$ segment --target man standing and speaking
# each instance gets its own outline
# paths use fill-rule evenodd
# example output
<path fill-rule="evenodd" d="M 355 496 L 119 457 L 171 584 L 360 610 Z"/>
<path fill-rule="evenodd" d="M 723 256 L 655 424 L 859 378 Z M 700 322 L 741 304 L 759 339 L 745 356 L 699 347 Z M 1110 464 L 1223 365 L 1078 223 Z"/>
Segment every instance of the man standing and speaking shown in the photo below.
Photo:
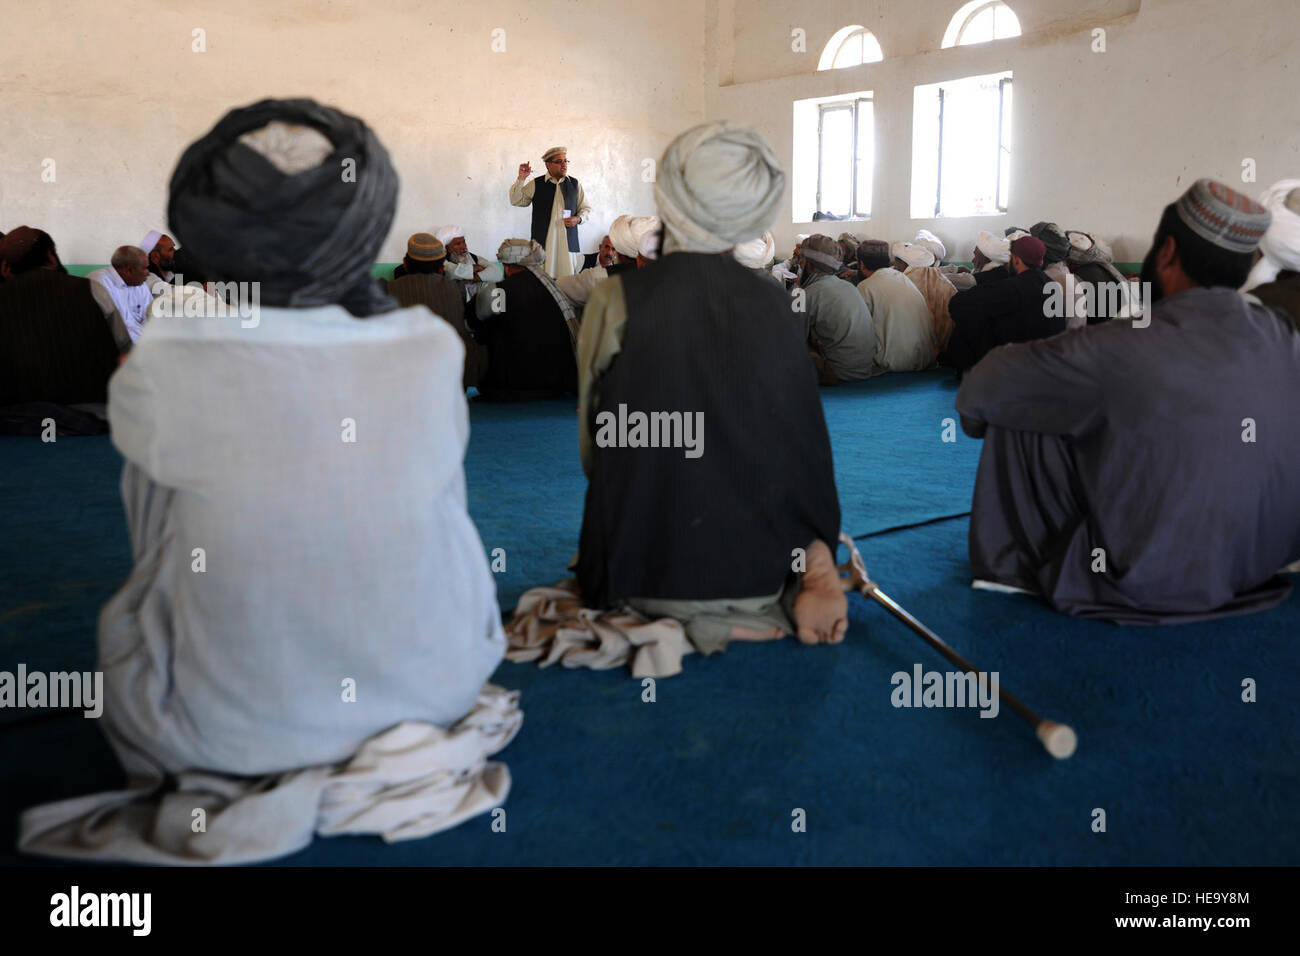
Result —
<path fill-rule="evenodd" d="M 510 188 L 510 202 L 516 206 L 532 206 L 531 238 L 544 246 L 546 254 L 544 270 L 553 277 L 572 275 L 581 269 L 582 256 L 579 247 L 577 226 L 588 219 L 590 212 L 582 187 L 576 179 L 567 175 L 568 162 L 566 147 L 549 148 L 543 155 L 547 173 L 528 181 L 533 169 L 529 163 L 520 164 L 517 181 Z"/>

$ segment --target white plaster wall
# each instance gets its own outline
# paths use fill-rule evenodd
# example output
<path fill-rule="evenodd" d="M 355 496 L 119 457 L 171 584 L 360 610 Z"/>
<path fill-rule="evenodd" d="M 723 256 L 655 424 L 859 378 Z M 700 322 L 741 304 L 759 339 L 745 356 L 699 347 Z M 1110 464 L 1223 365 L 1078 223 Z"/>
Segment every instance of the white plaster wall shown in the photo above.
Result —
<path fill-rule="evenodd" d="M 476 0 L 469 2 L 274 0 L 59 2 L 55 0 L 5 0 L 0 21 L 0 230 L 24 223 L 49 230 L 68 263 L 104 263 L 118 244 L 138 242 L 149 229 L 163 226 L 168 180 L 180 152 L 230 109 L 269 96 L 310 96 L 367 120 L 388 148 L 402 181 L 397 218 L 379 259 L 399 260 L 408 234 L 453 221 L 467 228 L 473 249 L 493 255 L 501 239 L 529 234 L 528 211 L 509 206 L 507 189 L 525 159 L 541 174 L 541 152 L 551 145 L 568 145 L 571 173 L 583 183 L 594 217 L 581 231 L 583 249 L 594 249 L 610 220 L 620 213 L 652 213 L 653 185 L 642 181 L 642 159 L 657 158 L 673 136 L 704 119 L 704 5 L 698 0 L 662 0 L 642 5 L 600 0 Z M 492 29 L 505 28 L 506 52 L 491 52 Z M 206 53 L 192 52 L 193 29 L 206 30 Z M 56 182 L 41 182 L 43 159 L 55 159 Z"/>
<path fill-rule="evenodd" d="M 1010 0 L 1026 34 L 1018 39 L 940 51 L 942 33 L 962 0 L 912 0 L 905 2 L 831 0 L 799 6 L 776 0 L 712 0 L 708 28 L 711 49 L 708 117 L 755 125 L 769 140 L 790 172 L 793 100 L 869 89 L 874 91 L 877 153 L 871 222 L 793 224 L 788 200 L 774 228 L 780 252 L 788 252 L 796 232 L 855 232 L 887 239 L 911 238 L 923 226 L 944 237 L 952 257 L 969 258 L 977 231 L 1047 219 L 1098 233 L 1113 242 L 1118 261 L 1141 260 L 1163 207 L 1199 176 L 1215 177 L 1255 195 L 1278 178 L 1300 175 L 1300 11 L 1294 0 Z M 942 220 L 910 218 L 913 86 L 1006 69 L 1015 72 L 1014 147 L 1010 208 L 1007 216 Z M 855 22 L 875 31 L 886 56 L 882 63 L 819 73 L 815 69 L 823 45 L 838 28 Z M 807 32 L 807 53 L 791 52 L 791 31 L 798 26 Z M 1092 30 L 1106 28 L 1107 53 L 1092 53 Z M 1242 160 L 1256 159 L 1257 183 L 1242 183 Z"/>

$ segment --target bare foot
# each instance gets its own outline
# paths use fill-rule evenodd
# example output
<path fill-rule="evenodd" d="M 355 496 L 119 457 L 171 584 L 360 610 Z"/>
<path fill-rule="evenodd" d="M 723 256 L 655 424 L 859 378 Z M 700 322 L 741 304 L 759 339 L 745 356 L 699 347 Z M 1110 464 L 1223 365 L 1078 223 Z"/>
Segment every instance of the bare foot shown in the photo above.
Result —
<path fill-rule="evenodd" d="M 824 541 L 816 540 L 807 549 L 807 566 L 802 576 L 799 595 L 796 599 L 794 611 L 798 639 L 805 644 L 829 643 L 836 644 L 842 642 L 847 630 L 847 601 L 832 554 Z"/>

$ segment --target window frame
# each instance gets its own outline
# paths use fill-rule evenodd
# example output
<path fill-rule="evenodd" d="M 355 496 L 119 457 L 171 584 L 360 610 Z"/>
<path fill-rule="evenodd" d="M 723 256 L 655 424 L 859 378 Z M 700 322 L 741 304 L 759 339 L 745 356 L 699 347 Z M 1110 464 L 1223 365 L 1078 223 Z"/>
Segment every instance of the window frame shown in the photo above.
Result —
<path fill-rule="evenodd" d="M 1011 86 L 1014 77 L 1003 77 L 999 82 L 998 148 L 997 175 L 995 193 L 995 207 L 998 212 L 1004 214 L 1008 212 L 1009 197 L 1003 197 L 1002 186 L 1004 155 L 1005 153 L 1007 168 L 1007 192 L 1010 192 L 1010 165 L 1011 149 L 1006 143 L 1010 130 L 1004 128 L 1008 90 Z"/>
<path fill-rule="evenodd" d="M 961 20 L 960 25 L 954 29 L 953 25 L 961 14 L 960 8 L 953 16 L 945 33 L 945 38 L 940 47 L 946 49 L 966 45 L 978 45 L 985 42 L 1012 39 L 1023 35 L 1019 16 L 1006 0 L 984 0 L 970 8 Z M 963 43 L 962 38 L 974 19 L 986 10 L 992 8 L 993 17 L 992 28 L 993 36 L 987 41 L 976 41 L 972 43 Z M 998 38 L 997 33 L 998 7 L 1010 13 L 1016 23 L 1017 31 L 1013 36 Z"/>
<path fill-rule="evenodd" d="M 1009 207 L 1011 149 L 1006 143 L 1011 130 L 1005 128 L 1007 93 L 1009 89 L 1013 91 L 1014 74 L 998 79 L 998 125 L 996 175 L 994 198 L 994 214 L 973 214 L 973 216 L 1007 214 Z M 938 122 L 936 188 L 934 218 L 972 218 L 972 216 L 945 216 L 942 211 L 945 96 L 944 83 L 936 84 L 938 97 Z M 1002 185 L 1004 162 L 1007 170 L 1007 196 L 1003 194 Z"/>
<path fill-rule="evenodd" d="M 843 28 L 832 35 L 823 50 L 819 59 L 818 72 L 841 69 L 849 69 L 884 61 L 884 53 L 878 37 L 871 28 L 858 24 L 854 24 Z M 863 47 L 867 36 L 873 41 L 875 51 L 879 52 L 879 58 L 865 59 L 865 50 L 863 50 L 864 57 L 856 63 L 840 66 L 835 66 L 835 61 L 847 43 L 854 38 L 863 38 Z"/>
<path fill-rule="evenodd" d="M 871 121 L 873 125 L 872 169 L 866 190 L 867 199 L 871 198 L 874 175 L 874 92 L 865 96 L 859 95 L 850 100 L 836 101 L 818 104 L 817 139 L 817 180 L 814 213 L 825 213 L 822 203 L 824 156 L 823 123 L 827 113 L 846 110 L 851 111 L 852 127 L 851 141 L 852 147 L 848 161 L 850 169 L 850 198 L 847 218 L 839 221 L 862 221 L 871 219 L 870 207 L 864 214 L 859 212 L 858 166 L 861 160 L 859 155 L 860 127 L 862 116 L 861 103 L 871 104 Z"/>

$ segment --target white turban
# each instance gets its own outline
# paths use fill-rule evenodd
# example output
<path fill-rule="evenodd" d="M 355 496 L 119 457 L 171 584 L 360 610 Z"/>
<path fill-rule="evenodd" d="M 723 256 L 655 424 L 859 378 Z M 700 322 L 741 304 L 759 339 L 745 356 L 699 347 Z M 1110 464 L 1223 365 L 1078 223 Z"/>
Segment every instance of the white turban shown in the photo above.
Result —
<path fill-rule="evenodd" d="M 139 245 L 147 255 L 153 250 L 163 235 L 163 233 L 155 230 L 149 232 Z"/>
<path fill-rule="evenodd" d="M 638 255 L 642 238 L 648 234 L 654 234 L 660 227 L 661 223 L 658 216 L 637 216 L 621 215 L 611 223 L 609 234 L 611 242 L 618 253 L 633 259 Z"/>
<path fill-rule="evenodd" d="M 748 268 L 764 268 L 774 261 L 775 253 L 775 246 L 773 234 L 769 231 L 764 233 L 761 237 L 738 244 L 732 249 L 732 254 L 736 261 Z"/>
<path fill-rule="evenodd" d="M 997 236 L 987 231 L 980 231 L 977 238 L 976 246 L 991 263 L 1004 264 L 1009 262 L 1010 254 L 1010 241 L 1006 238 Z"/>
<path fill-rule="evenodd" d="M 1010 244 L 1025 236 L 1030 236 L 1030 233 L 1022 229 L 1014 229 L 1004 237 L 1009 245 Z"/>
<path fill-rule="evenodd" d="M 459 237 L 464 237 L 465 234 L 459 225 L 445 225 L 434 229 L 433 236 L 446 246 L 452 240 Z"/>
<path fill-rule="evenodd" d="M 1069 230 L 1066 234 L 1070 242 L 1071 249 L 1067 256 L 1068 261 L 1078 264 L 1093 262 L 1113 263 L 1113 254 L 1110 246 L 1101 239 L 1081 231 Z"/>
<path fill-rule="evenodd" d="M 503 263 L 524 266 L 542 264 L 545 260 L 545 250 L 541 244 L 531 239 L 515 239 L 506 239 L 500 246 L 497 253 L 498 260 Z"/>
<path fill-rule="evenodd" d="M 761 235 L 771 224 L 784 195 L 785 175 L 772 148 L 756 131 L 722 121 L 699 125 L 678 136 L 668 147 L 661 160 L 654 193 L 665 228 L 664 251 L 719 253 Z"/>
<path fill-rule="evenodd" d="M 655 229 L 649 230 L 641 237 L 639 245 L 639 252 L 642 257 L 649 260 L 653 260 L 657 259 L 659 254 L 658 217 L 653 217 L 656 221 L 656 225 Z"/>
<path fill-rule="evenodd" d="M 902 241 L 892 244 L 891 253 L 895 258 L 900 259 L 907 264 L 909 268 L 922 268 L 934 265 L 935 257 L 931 251 L 922 245 Z"/>
<path fill-rule="evenodd" d="M 913 241 L 916 245 L 921 245 L 930 251 L 936 263 L 942 260 L 946 255 L 946 248 L 941 240 L 933 233 L 925 229 L 919 229 Z"/>
<path fill-rule="evenodd" d="M 1262 256 L 1255 265 L 1242 289 L 1246 291 L 1275 280 L 1280 270 L 1300 271 L 1300 217 L 1293 207 L 1300 205 L 1294 201 L 1288 206 L 1288 198 L 1293 191 L 1300 190 L 1300 179 L 1287 179 L 1278 182 L 1264 191 L 1259 201 L 1272 215 L 1272 221 L 1259 244 Z"/>

